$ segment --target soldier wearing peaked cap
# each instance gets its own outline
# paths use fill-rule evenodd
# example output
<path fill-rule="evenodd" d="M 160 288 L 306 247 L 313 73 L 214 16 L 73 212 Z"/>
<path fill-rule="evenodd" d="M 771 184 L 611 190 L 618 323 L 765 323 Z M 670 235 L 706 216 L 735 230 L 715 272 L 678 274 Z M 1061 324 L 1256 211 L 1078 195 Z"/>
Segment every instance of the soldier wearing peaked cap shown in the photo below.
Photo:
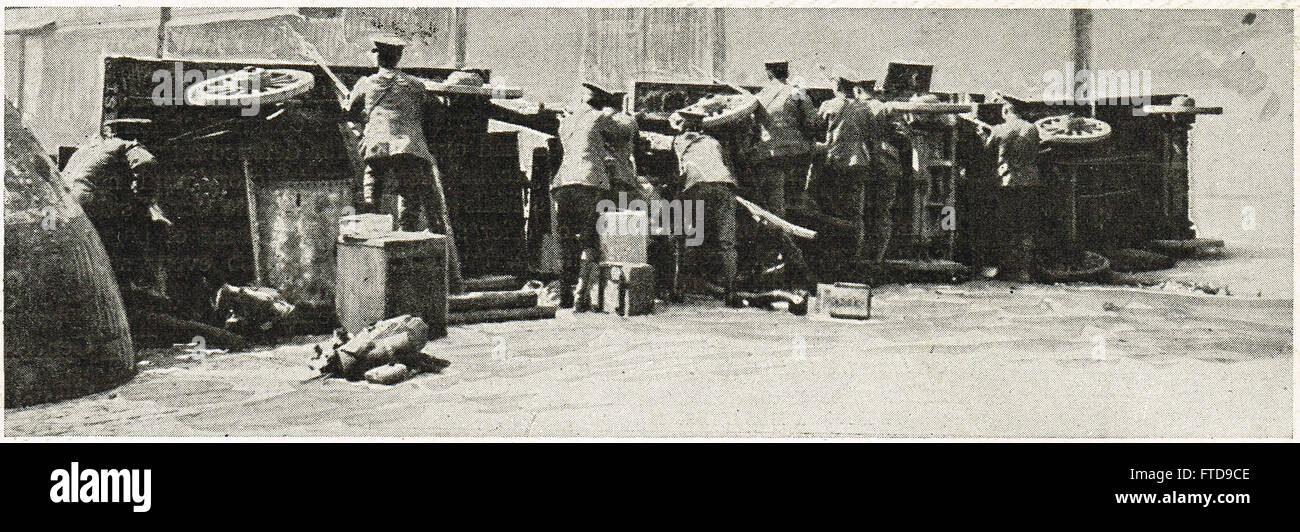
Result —
<path fill-rule="evenodd" d="M 449 269 L 448 287 L 451 292 L 460 292 L 463 288 L 458 257 L 438 163 L 428 146 L 423 127 L 425 105 L 431 103 L 442 104 L 441 100 L 427 92 L 423 81 L 398 69 L 404 46 L 402 40 L 389 36 L 375 37 L 372 51 L 379 71 L 358 81 L 350 93 L 345 111 L 348 116 L 364 119 L 365 123 L 360 149 L 366 164 L 364 198 L 368 211 L 380 210 L 382 192 L 386 183 L 394 184 L 401 201 L 396 217 L 400 230 L 413 231 L 428 229 L 448 236 Z M 419 223 L 421 211 L 428 225 Z"/>
<path fill-rule="evenodd" d="M 737 260 L 736 241 L 736 206 L 735 197 L 737 185 L 727 152 L 719 140 L 704 132 L 703 125 L 704 114 L 683 110 L 674 114 L 673 127 L 682 133 L 671 138 L 669 145 L 677 157 L 679 173 L 682 179 L 682 199 L 695 202 L 694 207 L 704 212 L 699 218 L 684 216 L 684 222 L 690 226 L 688 233 L 702 235 L 699 245 L 687 249 L 700 277 L 721 288 L 713 293 L 729 304 L 734 304 L 733 298 L 736 290 Z"/>
<path fill-rule="evenodd" d="M 867 231 L 864 219 L 865 187 L 875 176 L 870 175 L 872 145 L 875 140 L 871 112 L 867 104 L 852 98 L 857 82 L 840 76 L 836 84 L 836 96 L 821 105 L 817 114 L 826 132 L 825 155 L 817 164 L 822 169 L 815 184 L 816 199 L 830 215 L 852 221 L 855 228 L 850 242 L 842 249 L 849 254 L 840 263 L 849 266 L 864 257 Z"/>
<path fill-rule="evenodd" d="M 769 80 L 756 96 L 760 104 L 760 109 L 755 116 L 758 128 L 758 141 L 748 150 L 752 163 L 752 175 L 746 185 L 747 195 L 760 205 L 778 215 L 784 215 L 787 200 L 802 198 L 813 144 L 811 140 L 818 130 L 816 110 L 804 90 L 788 83 L 789 66 L 787 61 L 772 61 L 764 63 Z"/>
<path fill-rule="evenodd" d="M 158 298 L 166 298 L 167 273 L 164 261 L 167 228 L 172 225 L 155 202 L 158 186 L 158 165 L 155 157 L 137 140 L 151 124 L 151 120 L 138 118 L 118 118 L 104 121 L 99 137 L 78 148 L 68 161 L 61 175 L 67 187 L 77 199 L 99 234 L 112 263 L 118 282 L 126 289 L 138 289 Z"/>
<path fill-rule="evenodd" d="M 583 83 L 581 100 L 569 114 L 561 119 L 557 132 L 562 151 L 560 164 L 551 182 L 552 210 L 562 252 L 562 264 L 560 306 L 581 311 L 589 310 L 590 305 L 588 285 L 595 282 L 599 260 L 598 205 L 602 199 L 614 200 L 614 182 L 625 178 L 625 172 L 615 160 L 617 156 L 611 147 L 630 143 L 636 132 L 635 122 L 615 118 L 618 113 L 612 111 L 615 94 L 594 83 Z M 620 187 L 635 186 L 631 184 L 620 183 Z M 579 297 L 575 299 L 575 289 Z"/>
<path fill-rule="evenodd" d="M 1038 167 L 1041 144 L 1037 128 L 1021 116 L 1027 109 L 1027 102 L 1004 94 L 1001 98 L 1003 123 L 981 131 L 986 149 L 996 150 L 998 165 L 997 172 L 998 178 L 993 191 L 994 225 L 988 233 L 991 240 L 988 246 L 995 256 L 985 267 L 984 276 L 991 277 L 997 273 L 995 266 L 1003 269 L 1003 276 L 1018 282 L 1032 282 L 1031 267 L 1040 230 L 1043 224 L 1042 181 Z"/>
<path fill-rule="evenodd" d="M 820 130 L 817 118 L 817 110 L 804 90 L 788 83 L 789 66 L 787 61 L 769 61 L 764 64 L 768 79 L 756 96 L 760 106 L 753 114 L 754 134 L 739 148 L 747 171 L 741 177 L 741 195 L 778 216 L 785 216 L 787 202 L 804 200 L 809 168 L 812 161 L 813 140 Z M 756 250 L 755 254 L 747 254 L 745 262 L 761 271 L 778 271 L 781 242 L 762 232 L 754 232 L 747 223 L 745 229 L 746 248 Z"/>

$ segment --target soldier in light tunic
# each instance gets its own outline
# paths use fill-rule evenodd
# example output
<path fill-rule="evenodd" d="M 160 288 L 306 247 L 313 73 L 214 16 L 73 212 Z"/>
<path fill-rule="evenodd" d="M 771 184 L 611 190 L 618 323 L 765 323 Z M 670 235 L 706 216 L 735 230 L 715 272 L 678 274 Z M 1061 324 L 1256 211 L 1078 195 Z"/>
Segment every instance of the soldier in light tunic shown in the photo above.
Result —
<path fill-rule="evenodd" d="M 603 199 L 615 200 L 613 181 L 627 178 L 610 147 L 631 141 L 636 132 L 635 122 L 616 119 L 614 113 L 606 111 L 615 95 L 593 83 L 584 83 L 585 94 L 573 112 L 560 120 L 558 131 L 562 152 L 560 165 L 552 179 L 551 188 L 553 210 L 562 252 L 562 268 L 560 302 L 561 307 L 584 311 L 590 308 L 588 284 L 594 282 L 599 261 L 598 204 Z M 620 187 L 635 186 L 635 181 L 631 184 L 619 182 Z M 579 296 L 575 299 L 575 286 Z"/>
<path fill-rule="evenodd" d="M 401 203 L 395 217 L 401 230 L 414 231 L 429 229 L 446 235 L 448 239 L 448 290 L 454 293 L 463 291 L 459 260 L 437 160 L 429 150 L 423 127 L 425 104 L 442 102 L 426 90 L 423 80 L 397 69 L 404 45 L 394 38 L 375 38 L 373 51 L 379 71 L 358 81 L 350 93 L 345 114 L 352 118 L 363 119 L 366 123 L 360 147 L 366 166 L 364 201 L 370 211 L 379 211 L 384 183 L 394 183 Z M 419 222 L 422 211 L 427 224 Z"/>

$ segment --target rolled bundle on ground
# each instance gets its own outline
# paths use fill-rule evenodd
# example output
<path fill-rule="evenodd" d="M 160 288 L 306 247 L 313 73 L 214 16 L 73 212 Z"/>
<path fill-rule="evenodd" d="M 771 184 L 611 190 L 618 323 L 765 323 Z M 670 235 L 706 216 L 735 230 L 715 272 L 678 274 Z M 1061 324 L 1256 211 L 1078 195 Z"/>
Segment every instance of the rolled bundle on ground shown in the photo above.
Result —
<path fill-rule="evenodd" d="M 481 310 L 453 313 L 448 314 L 448 324 L 464 325 L 480 323 L 490 323 L 525 320 L 548 319 L 555 317 L 557 308 L 552 306 L 537 306 L 539 307 L 508 309 Z"/>
<path fill-rule="evenodd" d="M 538 301 L 538 293 L 533 290 L 517 290 L 515 291 L 492 291 L 470 292 L 448 296 L 448 310 L 453 313 L 484 310 L 490 310 L 513 309 L 535 307 Z"/>

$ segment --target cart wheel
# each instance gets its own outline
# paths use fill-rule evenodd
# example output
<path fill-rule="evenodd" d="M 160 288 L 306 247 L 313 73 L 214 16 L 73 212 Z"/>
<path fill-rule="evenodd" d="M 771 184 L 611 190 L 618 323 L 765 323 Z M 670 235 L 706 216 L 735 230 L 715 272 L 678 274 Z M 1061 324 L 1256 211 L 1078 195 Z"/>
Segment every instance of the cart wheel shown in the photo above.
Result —
<path fill-rule="evenodd" d="M 1070 115 L 1061 115 L 1040 119 L 1034 123 L 1042 140 L 1046 142 L 1069 144 L 1088 144 L 1098 142 L 1108 137 L 1112 131 L 1111 126 L 1103 121 L 1093 118 Z"/>
<path fill-rule="evenodd" d="M 1038 270 L 1041 277 L 1045 280 L 1052 282 L 1074 282 L 1095 280 L 1110 272 L 1110 261 L 1105 257 L 1097 253 L 1089 251 L 1084 251 L 1082 264 L 1078 268 L 1061 265 L 1050 265 L 1039 264 Z"/>
<path fill-rule="evenodd" d="M 195 83 L 186 89 L 186 100 L 190 105 L 207 106 L 245 106 L 255 103 L 262 105 L 271 104 L 287 100 L 310 91 L 314 85 L 314 76 L 306 71 L 290 69 L 265 69 L 254 67 L 248 67 L 240 71 Z"/>

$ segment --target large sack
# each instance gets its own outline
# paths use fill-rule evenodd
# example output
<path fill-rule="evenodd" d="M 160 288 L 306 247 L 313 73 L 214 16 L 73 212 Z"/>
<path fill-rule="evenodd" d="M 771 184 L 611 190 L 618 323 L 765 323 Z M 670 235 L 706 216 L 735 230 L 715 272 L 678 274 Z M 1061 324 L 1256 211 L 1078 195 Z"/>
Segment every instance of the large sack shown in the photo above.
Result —
<path fill-rule="evenodd" d="M 4 343 L 5 403 L 8 408 L 99 392 L 130 379 L 135 371 L 133 346 L 119 289 L 100 238 L 59 175 L 56 167 L 30 132 L 23 128 L 19 112 L 6 100 L 5 119 L 5 224 Z"/>

